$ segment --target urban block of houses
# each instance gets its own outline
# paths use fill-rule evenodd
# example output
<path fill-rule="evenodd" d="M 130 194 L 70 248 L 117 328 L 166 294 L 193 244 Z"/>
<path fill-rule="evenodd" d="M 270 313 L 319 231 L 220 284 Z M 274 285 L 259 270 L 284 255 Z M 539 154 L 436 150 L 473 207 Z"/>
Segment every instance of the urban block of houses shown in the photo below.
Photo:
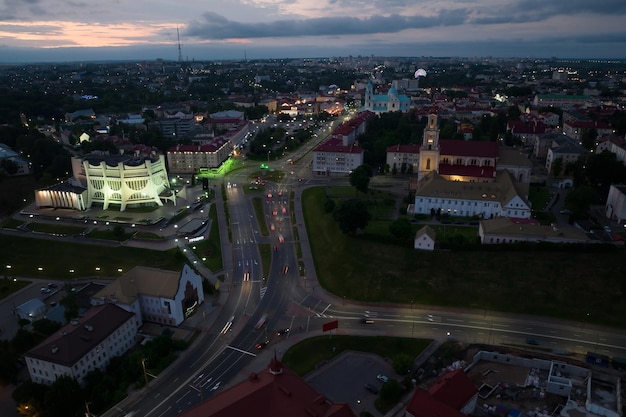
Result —
<path fill-rule="evenodd" d="M 218 168 L 223 162 L 227 160 L 233 149 L 232 143 L 222 136 L 211 139 L 208 143 L 201 145 L 176 145 L 167 150 L 167 157 L 169 172 L 175 174 L 182 174 L 197 173 L 200 169 L 207 168 Z"/>
<path fill-rule="evenodd" d="M 177 326 L 196 311 L 197 307 L 204 302 L 204 294 L 202 288 L 202 277 L 186 264 L 181 272 L 138 266 L 132 269 L 99 291 L 91 297 L 91 305 L 114 304 L 136 315 L 140 326 L 146 321 L 169 326 Z"/>
<path fill-rule="evenodd" d="M 96 369 L 104 369 L 114 357 L 121 356 L 136 344 L 139 325 L 136 315 L 113 304 L 105 304 L 86 310 L 83 316 L 70 322 L 24 355 L 29 374 L 33 382 L 41 384 L 50 385 L 60 376 L 68 376 L 76 379 L 79 383 L 83 382 L 86 375 Z"/>
<path fill-rule="evenodd" d="M 535 221 L 523 221 L 526 219 L 494 218 L 495 219 L 481 220 L 479 223 L 479 236 L 482 244 L 495 244 L 508 243 L 529 242 L 536 243 L 540 242 L 563 243 L 586 243 L 590 242 L 589 237 L 581 230 L 569 227 L 561 229 L 556 226 L 546 225 L 542 225 Z"/>
<path fill-rule="evenodd" d="M 365 111 L 359 113 L 355 118 L 342 124 L 335 129 L 328 140 L 316 147 L 312 153 L 312 171 L 318 175 L 348 174 L 364 162 L 364 151 L 356 143 L 356 138 L 361 134 L 365 132 L 367 120 L 375 114 L 369 111 Z"/>
<path fill-rule="evenodd" d="M 427 390 L 420 387 L 416 388 L 405 410 L 405 417 L 463 417 L 468 415 L 472 415 L 476 407 L 479 391 L 472 381 L 462 369 L 458 369 L 447 373 L 438 379 L 436 383 Z"/>
<path fill-rule="evenodd" d="M 611 220 L 615 221 L 620 224 L 624 224 L 626 221 L 626 185 L 611 185 L 610 187 L 605 206 L 606 217 Z"/>
<path fill-rule="evenodd" d="M 559 411 L 551 415 L 566 417 L 578 416 L 583 417 L 618 417 L 622 415 L 621 392 L 621 382 L 618 376 L 602 373 L 597 369 L 591 369 L 557 360 L 517 356 L 498 352 L 480 351 L 473 356 L 472 363 L 464 369 L 470 378 L 482 380 L 483 386 L 479 387 L 479 397 L 483 403 L 481 407 L 486 414 L 507 415 L 539 415 L 536 410 L 536 405 L 525 405 L 521 402 L 513 409 L 503 408 L 504 414 L 500 414 L 497 405 L 500 400 L 493 393 L 501 382 L 507 384 L 510 401 L 515 404 L 515 392 L 527 388 L 561 397 Z M 510 374 L 507 381 L 501 374 L 506 372 L 508 368 L 518 370 Z M 514 409 L 518 413 L 511 414 Z"/>
<path fill-rule="evenodd" d="M 534 96 L 533 105 L 536 107 L 551 107 L 549 106 L 559 107 L 582 106 L 586 104 L 591 99 L 587 96 L 581 95 L 553 94 L 538 94 Z"/>
<path fill-rule="evenodd" d="M 404 112 L 408 112 L 411 102 L 410 97 L 403 94 L 399 94 L 397 89 L 395 87 L 391 87 L 386 94 L 374 94 L 374 88 L 372 83 L 368 82 L 365 89 L 365 97 L 363 109 L 378 114 L 397 111 Z"/>
<path fill-rule="evenodd" d="M 183 412 L 179 417 L 209 417 L 254 416 L 325 417 L 357 417 L 347 403 L 336 403 L 315 391 L 311 386 L 274 358 L 266 369 L 259 373 L 252 373 L 247 379 L 232 387 L 218 393 L 207 400 Z"/>
<path fill-rule="evenodd" d="M 440 139 L 437 114 L 431 113 L 428 117 L 427 125 L 424 130 L 424 138 L 421 145 L 394 145 L 387 148 L 387 163 L 391 169 L 400 169 L 404 164 L 409 172 L 418 173 L 418 180 L 422 179 L 431 172 L 435 171 L 442 177 L 451 181 L 478 182 L 493 181 L 497 170 L 506 169 L 512 173 L 518 182 L 529 183 L 532 164 L 529 159 L 518 150 L 499 147 L 496 142 L 474 141 Z"/>
<path fill-rule="evenodd" d="M 94 204 L 101 204 L 105 211 L 112 204 L 120 206 L 120 211 L 124 211 L 128 205 L 151 203 L 162 206 L 162 200 L 170 201 L 176 204 L 176 196 L 170 188 L 164 156 L 153 153 L 147 156 L 122 154 L 116 155 L 110 155 L 105 152 L 95 152 L 81 158 L 77 157 L 71 157 L 73 177 L 69 179 L 66 185 L 57 185 L 40 189 L 35 191 L 35 200 L 37 208 L 49 207 L 54 208 L 67 208 L 79 210 L 86 210 Z"/>
<path fill-rule="evenodd" d="M 614 133 L 614 129 L 608 123 L 599 121 L 587 121 L 572 120 L 563 122 L 563 133 L 576 141 L 580 142 L 584 134 L 594 129 L 599 137 L 600 136 L 610 135 Z"/>

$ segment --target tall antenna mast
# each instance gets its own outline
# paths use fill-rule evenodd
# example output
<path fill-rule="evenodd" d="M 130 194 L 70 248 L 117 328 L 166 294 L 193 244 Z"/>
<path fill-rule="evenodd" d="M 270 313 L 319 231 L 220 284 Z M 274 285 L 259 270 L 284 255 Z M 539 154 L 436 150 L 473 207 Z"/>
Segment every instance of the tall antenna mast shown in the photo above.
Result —
<path fill-rule="evenodd" d="M 180 40 L 179 29 L 177 25 L 177 31 L 178 49 L 178 61 L 181 62 L 182 62 L 183 58 L 182 57 L 182 53 Z"/>

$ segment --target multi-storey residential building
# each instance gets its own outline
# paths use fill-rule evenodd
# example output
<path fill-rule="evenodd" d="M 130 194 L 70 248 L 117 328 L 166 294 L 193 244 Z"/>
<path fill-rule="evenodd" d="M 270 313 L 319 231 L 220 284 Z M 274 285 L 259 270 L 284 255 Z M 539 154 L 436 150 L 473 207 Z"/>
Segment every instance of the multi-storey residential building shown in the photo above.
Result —
<path fill-rule="evenodd" d="M 563 122 L 563 133 L 578 142 L 580 142 L 584 134 L 594 129 L 598 136 L 610 135 L 614 133 L 613 128 L 608 123 L 596 121 L 589 121 L 571 120 Z"/>
<path fill-rule="evenodd" d="M 386 163 L 389 167 L 391 169 L 401 170 L 403 164 L 407 170 L 410 166 L 412 172 L 418 172 L 419 168 L 419 156 L 420 146 L 411 144 L 401 145 L 399 144 L 388 147 L 386 151 Z"/>
<path fill-rule="evenodd" d="M 223 137 L 212 138 L 209 143 L 202 145 L 177 145 L 167 150 L 167 159 L 170 173 L 196 173 L 202 168 L 215 168 L 220 166 L 229 156 L 232 151 L 232 145 L 230 141 Z"/>
<path fill-rule="evenodd" d="M 95 305 L 111 303 L 135 314 L 140 324 L 146 321 L 172 326 L 178 326 L 189 316 L 195 312 L 198 306 L 204 302 L 204 294 L 202 288 L 202 277 L 198 274 L 188 265 L 184 265 L 182 271 L 178 272 L 138 266 L 129 271 L 92 296 L 91 303 Z"/>
<path fill-rule="evenodd" d="M 610 136 L 606 136 L 598 139 L 597 144 L 595 151 L 598 154 L 606 150 L 616 155 L 616 159 L 622 163 L 626 164 L 626 140 L 624 137 Z"/>
<path fill-rule="evenodd" d="M 313 172 L 319 175 L 348 174 L 357 167 L 364 164 L 364 156 L 363 149 L 356 145 L 356 140 L 359 135 L 365 132 L 367 120 L 375 114 L 369 111 L 360 112 L 357 117 L 346 122 L 337 127 L 330 136 L 330 138 L 313 150 L 313 155 L 312 168 Z"/>
<path fill-rule="evenodd" d="M 580 156 L 586 154 L 588 151 L 572 139 L 564 135 L 560 135 L 555 137 L 550 146 L 547 152 L 545 166 L 549 173 L 553 173 L 553 165 L 555 160 L 560 159 L 562 162 L 562 167 L 561 171 L 565 170 L 566 165 L 577 161 Z"/>
<path fill-rule="evenodd" d="M 121 356 L 136 344 L 139 322 L 135 314 L 112 304 L 103 304 L 87 310 L 80 318 L 73 320 L 24 355 L 27 367 L 32 381 L 41 384 L 50 385 L 60 376 L 68 376 L 76 379 L 79 383 L 83 382 L 86 375 L 96 369 L 104 369 L 114 357 Z"/>

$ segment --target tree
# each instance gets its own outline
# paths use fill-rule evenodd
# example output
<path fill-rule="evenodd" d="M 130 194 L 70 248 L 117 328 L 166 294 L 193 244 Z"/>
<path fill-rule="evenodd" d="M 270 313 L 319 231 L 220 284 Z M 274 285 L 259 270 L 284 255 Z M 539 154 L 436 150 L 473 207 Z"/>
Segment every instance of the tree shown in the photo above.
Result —
<path fill-rule="evenodd" d="M 398 218 L 392 222 L 389 226 L 389 231 L 392 236 L 399 240 L 404 241 L 409 239 L 412 235 L 412 231 L 411 224 L 409 220 L 405 218 Z"/>
<path fill-rule="evenodd" d="M 358 191 L 365 193 L 367 193 L 370 180 L 372 173 L 370 168 L 364 165 L 361 165 L 354 169 L 350 174 L 350 184 Z"/>
<path fill-rule="evenodd" d="M 364 229 L 367 225 L 371 217 L 366 205 L 361 199 L 349 199 L 341 204 L 334 212 L 333 215 L 343 233 L 354 235 L 358 229 Z"/>
<path fill-rule="evenodd" d="M 334 200 L 329 198 L 324 202 L 324 211 L 327 213 L 332 213 L 334 210 L 336 206 L 336 204 Z"/>
<path fill-rule="evenodd" d="M 563 159 L 561 158 L 556 158 L 552 163 L 551 170 L 552 175 L 556 178 L 560 175 L 563 169 Z"/>
<path fill-rule="evenodd" d="M 589 186 L 584 186 L 571 190 L 568 194 L 565 201 L 565 207 L 572 211 L 571 218 L 576 219 L 584 218 L 591 205 L 600 203 L 599 195 L 595 189 Z"/>

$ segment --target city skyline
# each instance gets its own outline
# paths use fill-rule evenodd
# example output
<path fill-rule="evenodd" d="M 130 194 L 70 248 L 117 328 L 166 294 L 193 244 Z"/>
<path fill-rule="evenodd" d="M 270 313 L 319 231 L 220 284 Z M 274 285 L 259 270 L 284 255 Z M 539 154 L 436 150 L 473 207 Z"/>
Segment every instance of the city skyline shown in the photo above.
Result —
<path fill-rule="evenodd" d="M 626 3 L 621 0 L 601 0 L 593 3 L 575 0 L 562 5 L 536 0 L 421 1 L 409 0 L 229 0 L 189 1 L 182 7 L 174 0 L 162 0 L 148 4 L 123 1 L 111 5 L 67 2 L 56 0 L 1 0 L 0 5 L 0 63 L 10 63 L 150 59 L 177 60 L 179 35 L 183 60 L 256 59 L 337 56 L 474 56 L 556 58 L 597 58 L 626 59 L 626 30 L 623 23 L 626 12 Z"/>

